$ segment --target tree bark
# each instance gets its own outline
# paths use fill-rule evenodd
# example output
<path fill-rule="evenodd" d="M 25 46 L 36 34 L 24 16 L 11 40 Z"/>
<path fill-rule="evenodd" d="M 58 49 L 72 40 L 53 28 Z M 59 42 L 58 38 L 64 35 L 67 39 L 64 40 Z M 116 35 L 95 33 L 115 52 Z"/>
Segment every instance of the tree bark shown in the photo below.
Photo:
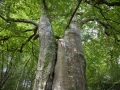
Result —
<path fill-rule="evenodd" d="M 85 62 L 82 46 L 80 35 L 80 31 L 76 24 L 75 23 L 71 23 L 70 25 L 70 29 L 68 29 L 65 33 L 63 38 L 58 40 L 58 49 L 56 53 L 56 48 L 54 38 L 52 31 L 51 26 L 47 17 L 43 16 L 42 16 L 40 20 L 39 30 L 40 42 L 40 51 L 37 70 L 36 77 L 33 90 L 86 90 L 85 73 Z M 57 54 L 57 58 L 56 59 L 55 54 Z"/>
<path fill-rule="evenodd" d="M 85 75 L 85 61 L 83 52 L 82 47 L 82 45 L 80 35 L 79 28 L 77 28 L 76 24 L 73 24 L 72 22 L 70 29 L 66 31 L 63 39 L 59 39 L 58 44 L 58 53 L 57 53 L 58 55 L 56 64 L 55 69 L 55 73 L 53 85 L 53 90 L 86 90 Z"/>
<path fill-rule="evenodd" d="M 47 17 L 45 16 L 41 16 L 39 25 L 39 29 L 40 45 L 40 51 L 38 63 L 36 74 L 36 77 L 34 85 L 33 90 L 52 90 L 51 87 L 52 89 L 53 74 L 55 63 L 56 51 L 56 47 L 54 38 L 50 23 Z"/>
<path fill-rule="evenodd" d="M 58 42 L 58 49 L 57 56 L 57 60 L 55 68 L 55 75 L 53 83 L 53 89 L 51 90 L 70 90 L 70 78 L 68 76 L 67 69 L 67 65 L 65 57 L 65 43 L 63 39 L 59 39 Z"/>

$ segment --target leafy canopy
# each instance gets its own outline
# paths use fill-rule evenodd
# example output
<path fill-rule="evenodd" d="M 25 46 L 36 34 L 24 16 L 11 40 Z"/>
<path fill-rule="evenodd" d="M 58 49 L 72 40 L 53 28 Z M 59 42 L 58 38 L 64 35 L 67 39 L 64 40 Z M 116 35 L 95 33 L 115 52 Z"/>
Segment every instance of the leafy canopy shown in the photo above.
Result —
<path fill-rule="evenodd" d="M 120 6 L 120 0 L 82 0 L 82 2 L 70 0 L 46 0 L 47 14 L 50 20 L 55 35 L 61 37 L 62 37 L 65 30 L 70 20 L 74 15 L 74 11 L 77 18 L 77 23 L 81 30 L 82 41 L 87 64 L 86 71 L 86 76 L 89 90 L 101 90 L 107 88 L 110 90 L 119 88 L 116 85 L 120 83 L 119 73 L 120 69 L 120 32 L 119 27 L 120 29 L 120 9 L 119 4 Z M 40 40 L 36 39 L 37 35 L 37 24 L 39 23 L 39 19 L 42 14 L 41 4 L 44 4 L 39 0 L 1 0 L 0 3 L 0 67 L 1 67 L 0 71 L 1 75 L 0 82 L 0 88 L 3 90 L 32 90 L 35 74 L 36 67 L 38 58 L 39 48 L 39 41 Z"/>

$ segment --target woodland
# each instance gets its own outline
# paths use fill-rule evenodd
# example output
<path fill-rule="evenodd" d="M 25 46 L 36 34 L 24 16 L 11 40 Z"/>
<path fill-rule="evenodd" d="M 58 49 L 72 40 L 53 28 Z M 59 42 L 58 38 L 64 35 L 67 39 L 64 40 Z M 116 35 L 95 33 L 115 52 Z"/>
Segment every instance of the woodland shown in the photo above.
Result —
<path fill-rule="evenodd" d="M 120 0 L 0 0 L 0 90 L 120 90 Z"/>

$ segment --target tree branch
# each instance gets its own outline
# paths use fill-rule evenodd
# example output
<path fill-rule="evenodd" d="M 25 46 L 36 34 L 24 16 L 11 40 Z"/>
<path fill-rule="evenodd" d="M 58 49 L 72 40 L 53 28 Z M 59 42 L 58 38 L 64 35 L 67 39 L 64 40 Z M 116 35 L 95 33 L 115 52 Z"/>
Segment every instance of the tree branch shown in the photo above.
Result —
<path fill-rule="evenodd" d="M 82 26 L 86 23 L 90 21 L 96 21 L 100 24 L 106 29 L 112 29 L 118 31 L 116 29 L 109 24 L 104 22 L 101 20 L 97 18 L 86 18 L 80 21 L 81 26 Z M 120 41 L 116 35 L 115 37 L 116 33 L 114 36 L 114 37 L 117 42 L 120 42 Z M 106 31 L 108 30 L 105 30 L 105 34 L 108 36 L 112 35 L 108 32 Z"/>
<path fill-rule="evenodd" d="M 1 38 L 0 37 L 0 41 L 5 41 L 10 39 L 10 36 L 5 36 Z"/>
<path fill-rule="evenodd" d="M 95 20 L 99 23 L 104 27 L 107 29 L 108 29 L 110 25 L 106 23 L 101 20 L 100 20 L 97 18 L 86 18 L 80 21 L 81 26 L 84 26 L 82 25 L 90 21 L 95 21 Z"/>
<path fill-rule="evenodd" d="M 110 3 L 105 0 L 104 0 L 103 4 L 105 4 L 109 6 L 120 6 L 120 1 L 118 2 L 114 2 Z"/>
<path fill-rule="evenodd" d="M 1 18 L 7 22 L 19 22 L 32 24 L 37 27 L 38 27 L 38 23 L 37 23 L 32 20 L 20 19 L 11 18 L 7 19 L 1 15 L 0 16 Z"/>
<path fill-rule="evenodd" d="M 77 11 L 82 1 L 83 0 L 78 0 L 78 3 L 71 16 L 66 27 L 67 28 L 68 28 L 72 20 L 72 19 Z"/>
<path fill-rule="evenodd" d="M 120 24 L 120 22 L 110 19 L 107 18 L 105 19 L 113 22 L 117 24 Z"/>
<path fill-rule="evenodd" d="M 1 18 L 7 22 L 19 22 L 32 24 L 36 27 L 33 29 L 34 33 L 22 44 L 20 50 L 17 51 L 22 52 L 22 50 L 24 46 L 25 45 L 36 35 L 38 28 L 38 23 L 37 23 L 32 20 L 18 19 L 11 18 L 7 19 L 4 17 L 0 15 Z M 4 40 L 8 40 L 10 38 L 4 38 Z M 25 30 L 25 32 L 26 32 L 26 31 Z"/>
<path fill-rule="evenodd" d="M 7 21 L 1 14 L 0 16 L 3 20 Z"/>
<path fill-rule="evenodd" d="M 105 0 L 84 0 L 85 2 L 89 4 L 94 5 L 99 4 L 97 5 L 102 4 L 106 4 L 108 6 L 120 6 L 120 1 L 116 2 L 109 2 Z"/>
<path fill-rule="evenodd" d="M 35 27 L 34 29 L 34 33 L 31 35 L 30 36 L 27 40 L 23 43 L 22 44 L 19 51 L 22 52 L 23 51 L 23 47 L 33 38 L 33 41 L 35 36 L 36 38 L 37 33 L 36 35 L 38 27 Z"/>
<path fill-rule="evenodd" d="M 1 81 L 0 82 L 0 90 L 1 90 L 1 89 L 6 82 L 10 76 L 11 76 L 12 72 L 6 74 L 5 72 L 5 74 Z"/>
<path fill-rule="evenodd" d="M 114 37 L 115 41 L 120 42 L 120 38 L 119 40 L 118 38 L 115 34 Z"/>
<path fill-rule="evenodd" d="M 108 19 L 107 19 L 103 13 L 101 8 L 95 5 L 92 5 L 99 10 L 102 16 L 106 21 L 107 23 L 106 24 L 102 22 L 104 21 L 99 20 L 99 23 L 105 27 L 106 28 L 108 28 L 108 26 L 112 28 L 114 28 L 108 24 Z"/>
<path fill-rule="evenodd" d="M 46 0 L 42 0 L 43 5 L 46 12 L 48 9 L 48 8 L 46 4 Z"/>

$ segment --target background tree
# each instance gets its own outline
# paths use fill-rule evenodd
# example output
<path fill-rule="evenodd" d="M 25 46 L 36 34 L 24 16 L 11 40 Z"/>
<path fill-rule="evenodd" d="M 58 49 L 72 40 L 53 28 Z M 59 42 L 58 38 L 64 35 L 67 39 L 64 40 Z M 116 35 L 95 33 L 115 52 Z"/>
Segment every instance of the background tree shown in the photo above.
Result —
<path fill-rule="evenodd" d="M 78 20 L 75 21 L 79 26 L 81 30 L 82 42 L 87 63 L 86 72 L 87 86 L 89 90 L 99 90 L 103 89 L 108 90 L 119 90 L 119 69 L 120 71 L 119 63 L 120 59 L 119 55 L 120 44 L 119 46 L 120 30 L 119 32 L 120 23 L 119 19 L 120 17 L 119 13 L 120 7 L 119 8 L 120 3 L 119 0 L 84 0 L 80 3 L 77 1 L 69 0 L 48 0 L 46 2 L 48 18 L 50 21 L 55 36 L 62 37 L 64 32 L 71 22 L 72 19 L 75 13 Z M 37 36 L 38 25 L 39 19 L 42 14 L 40 6 L 42 3 L 38 0 L 14 0 L 5 1 L 1 0 L 0 3 L 0 60 L 1 58 L 0 65 L 1 69 L 0 70 L 1 74 L 0 81 L 0 89 L 3 90 L 28 90 L 32 90 L 33 85 L 34 81 L 37 63 L 39 50 L 39 46 Z"/>

